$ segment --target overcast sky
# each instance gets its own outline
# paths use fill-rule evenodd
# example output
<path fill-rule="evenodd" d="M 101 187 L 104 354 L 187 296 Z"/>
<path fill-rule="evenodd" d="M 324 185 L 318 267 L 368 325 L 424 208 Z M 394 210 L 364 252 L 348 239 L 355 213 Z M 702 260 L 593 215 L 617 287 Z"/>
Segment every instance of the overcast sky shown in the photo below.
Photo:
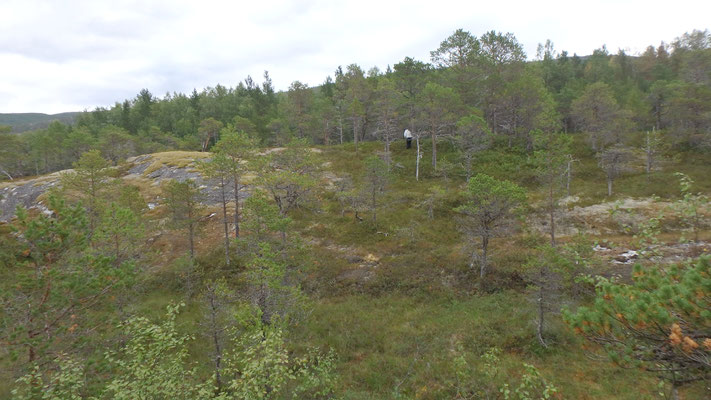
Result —
<path fill-rule="evenodd" d="M 489 30 L 512 32 L 524 46 L 529 58 L 534 58 L 537 44 L 551 38 L 556 49 L 584 55 L 605 44 L 612 53 L 622 48 L 632 53 L 642 52 L 649 45 L 672 40 L 686 31 L 711 28 L 711 1 L 707 0 L 537 1 L 366 0 L 356 1 L 316 0 L 291 1 L 135 0 L 0 0 L 0 112 L 36 112 L 53 113 L 91 109 L 134 97 L 143 87 L 162 97 L 166 92 L 186 92 L 218 84 L 234 86 L 249 75 L 260 84 L 264 70 L 269 71 L 277 90 L 285 90 L 294 79 L 313 85 L 321 84 L 340 65 L 356 63 L 367 70 L 376 65 L 382 70 L 408 56 L 429 62 L 429 53 L 458 27 L 478 36 Z"/>

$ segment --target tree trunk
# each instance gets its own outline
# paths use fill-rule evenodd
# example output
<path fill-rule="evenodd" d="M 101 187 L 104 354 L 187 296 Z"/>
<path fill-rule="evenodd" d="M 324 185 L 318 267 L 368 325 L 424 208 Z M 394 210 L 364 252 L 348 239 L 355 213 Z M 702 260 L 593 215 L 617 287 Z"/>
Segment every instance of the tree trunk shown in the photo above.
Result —
<path fill-rule="evenodd" d="M 33 364 L 36 359 L 36 355 L 34 346 L 31 344 L 29 344 L 28 347 L 28 360 L 29 364 Z M 30 339 L 34 338 L 32 337 L 34 336 L 30 336 Z"/>
<path fill-rule="evenodd" d="M 114 234 L 114 244 L 115 258 L 114 262 L 117 269 L 120 265 L 121 260 L 120 253 L 120 235 L 116 234 Z"/>
<path fill-rule="evenodd" d="M 0 172 L 1 172 L 8 177 L 11 181 L 14 180 L 12 176 L 4 169 L 1 166 L 0 168 Z"/>
<path fill-rule="evenodd" d="M 89 238 L 90 242 L 93 236 L 96 224 L 96 205 L 97 199 L 95 178 L 93 172 L 89 179 L 89 196 L 90 194 L 88 205 L 89 227 Z"/>
<path fill-rule="evenodd" d="M 555 231 L 555 207 L 554 190 L 553 186 L 555 182 L 550 182 L 549 187 L 549 208 L 550 226 L 550 230 L 551 244 L 554 248 L 556 246 Z"/>
<path fill-rule="evenodd" d="M 648 131 L 646 134 L 646 168 L 647 180 L 649 180 L 649 175 L 651 171 L 652 157 L 650 143 L 650 135 Z"/>
<path fill-rule="evenodd" d="M 359 136 L 357 130 L 357 125 L 358 125 L 355 118 L 353 120 L 353 133 L 354 137 L 355 151 L 358 151 L 358 142 Z"/>
<path fill-rule="evenodd" d="M 341 144 L 343 144 L 343 118 L 339 117 L 338 118 L 338 136 L 341 140 Z"/>
<path fill-rule="evenodd" d="M 489 237 L 487 236 L 482 236 L 482 254 L 480 266 L 480 278 L 484 278 L 487 271 L 487 256 Z"/>
<path fill-rule="evenodd" d="M 420 151 L 419 134 L 416 137 L 416 144 L 417 148 L 416 159 L 416 180 L 419 181 L 419 167 L 421 155 Z"/>
<path fill-rule="evenodd" d="M 211 310 L 210 316 L 211 318 L 211 325 L 212 331 L 213 343 L 215 347 L 215 372 L 217 391 L 220 392 L 222 387 L 221 376 L 221 369 L 222 349 L 219 338 L 219 329 L 217 321 L 217 315 L 218 311 L 214 296 L 217 294 L 213 293 L 215 292 L 211 293 L 209 298 Z"/>
<path fill-rule="evenodd" d="M 537 337 L 541 345 L 546 348 L 548 347 L 545 341 L 543 336 L 544 324 L 544 315 L 545 317 L 544 308 L 544 298 L 545 290 L 544 292 L 545 276 L 545 267 L 541 267 L 540 276 L 538 299 L 538 310 L 537 333 Z"/>
<path fill-rule="evenodd" d="M 391 165 L 390 148 L 390 140 L 389 135 L 386 131 L 385 136 L 385 155 L 388 171 L 389 173 Z"/>
<path fill-rule="evenodd" d="M 229 232 L 227 210 L 227 203 L 225 189 L 225 183 L 224 176 L 220 175 L 220 183 L 221 195 L 223 214 L 224 238 L 225 242 L 225 249 L 224 247 L 225 254 L 225 258 L 226 266 L 230 266 L 229 247 Z"/>
<path fill-rule="evenodd" d="M 373 223 L 376 230 L 377 230 L 377 211 L 376 194 L 376 190 L 377 190 L 374 186 L 372 193 L 372 199 L 373 219 Z"/>
<path fill-rule="evenodd" d="M 239 238 L 239 180 L 237 176 L 235 175 L 233 180 L 234 188 L 235 211 L 235 234 L 236 238 Z"/>
<path fill-rule="evenodd" d="M 567 165 L 566 178 L 566 193 L 569 198 L 571 194 L 570 191 L 570 186 L 572 174 L 572 158 L 569 158 L 568 161 Z"/>
<path fill-rule="evenodd" d="M 262 311 L 261 320 L 264 325 L 269 326 L 271 323 L 271 312 L 270 308 L 267 303 L 268 293 L 267 284 L 263 282 L 260 286 L 258 297 L 258 308 Z"/>
<path fill-rule="evenodd" d="M 434 131 L 431 133 L 432 143 L 432 163 L 433 169 L 436 173 L 437 163 L 437 156 L 436 139 L 436 135 Z"/>
<path fill-rule="evenodd" d="M 191 261 L 194 260 L 194 224 L 191 220 L 188 227 L 189 233 L 189 239 L 190 253 L 190 257 Z"/>
<path fill-rule="evenodd" d="M 612 190 L 613 180 L 610 178 L 609 177 L 607 181 L 608 191 L 608 196 L 612 196 Z"/>

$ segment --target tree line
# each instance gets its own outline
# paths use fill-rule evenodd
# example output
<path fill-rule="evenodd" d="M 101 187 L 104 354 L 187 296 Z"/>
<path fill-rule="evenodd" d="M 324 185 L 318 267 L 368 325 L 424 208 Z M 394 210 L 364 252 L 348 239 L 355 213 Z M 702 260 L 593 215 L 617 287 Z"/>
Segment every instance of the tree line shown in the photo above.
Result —
<path fill-rule="evenodd" d="M 355 63 L 339 68 L 320 85 L 312 87 L 295 80 L 285 92 L 276 92 L 267 71 L 260 85 L 250 77 L 233 87 L 217 86 L 188 94 L 168 93 L 160 98 L 144 88 L 135 98 L 80 114 L 75 127 L 54 123 L 49 128 L 18 136 L 1 134 L 0 166 L 5 177 L 44 173 L 70 167 L 86 149 L 98 149 L 114 163 L 128 156 L 170 149 L 207 150 L 216 143 L 221 128 L 229 124 L 266 146 L 284 145 L 294 138 L 305 139 L 314 144 L 358 143 L 364 140 L 383 140 L 387 145 L 408 127 L 417 137 L 431 139 L 432 165 L 436 170 L 438 141 L 455 135 L 458 129 L 471 129 L 477 120 L 479 129 L 490 133 L 498 145 L 533 151 L 533 132 L 537 130 L 586 134 L 592 151 L 599 152 L 610 146 L 628 143 L 632 132 L 654 130 L 662 133 L 669 143 L 681 149 L 706 150 L 711 144 L 711 32 L 694 30 L 668 43 L 648 47 L 640 56 L 629 55 L 622 50 L 612 54 L 604 45 L 585 58 L 556 50 L 551 40 L 539 45 L 534 61 L 528 61 L 522 46 L 513 34 L 490 31 L 478 38 L 459 28 L 432 51 L 429 63 L 408 57 L 381 72 L 376 66 L 367 71 Z"/>

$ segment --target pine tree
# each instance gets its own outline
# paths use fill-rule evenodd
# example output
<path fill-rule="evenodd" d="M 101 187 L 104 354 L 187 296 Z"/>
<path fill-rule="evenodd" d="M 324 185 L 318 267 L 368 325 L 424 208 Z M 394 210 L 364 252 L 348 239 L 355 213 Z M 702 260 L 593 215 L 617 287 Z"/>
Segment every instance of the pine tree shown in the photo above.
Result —
<path fill-rule="evenodd" d="M 89 226 L 90 232 L 94 231 L 101 213 L 102 197 L 111 183 L 109 165 L 108 161 L 103 158 L 99 150 L 92 150 L 83 154 L 79 160 L 74 163 L 74 171 L 63 175 L 61 180 L 64 188 L 70 190 L 73 197 L 76 197 L 85 202 L 87 211 L 89 218 Z"/>
<path fill-rule="evenodd" d="M 598 350 L 609 357 L 614 364 L 622 368 L 637 367 L 652 373 L 672 385 L 674 398 L 680 386 L 699 380 L 705 380 L 711 370 L 709 359 L 711 351 L 711 301 L 708 294 L 711 289 L 711 265 L 707 256 L 685 265 L 643 267 L 639 264 L 634 267 L 633 280 L 629 285 L 600 277 L 596 284 L 596 299 L 592 305 L 578 308 L 575 312 L 564 310 L 564 318 L 574 331 L 599 346 Z"/>
<path fill-rule="evenodd" d="M 368 201 L 368 207 L 372 214 L 373 227 L 377 230 L 377 219 L 378 201 L 384 194 L 390 179 L 390 175 L 387 164 L 380 158 L 376 156 L 370 156 L 365 160 L 364 191 L 366 192 Z"/>
<path fill-rule="evenodd" d="M 163 185 L 162 189 L 166 204 L 171 214 L 173 226 L 179 229 L 186 229 L 188 234 L 190 257 L 192 261 L 195 256 L 195 248 L 194 241 L 202 208 L 201 201 L 204 195 L 193 179 L 182 182 L 171 180 Z"/>
<path fill-rule="evenodd" d="M 509 231 L 512 226 L 512 220 L 518 208 L 525 202 L 526 196 L 524 189 L 509 181 L 501 181 L 484 174 L 478 174 L 469 181 L 465 193 L 467 202 L 454 210 L 465 216 L 462 227 L 469 240 L 479 237 L 481 241 L 481 256 L 472 255 L 472 261 L 479 257 L 480 273 L 480 278 L 484 278 L 487 272 L 488 262 L 488 249 L 490 240 Z"/>
<path fill-rule="evenodd" d="M 89 232 L 85 209 L 78 205 L 69 207 L 63 199 L 50 195 L 49 200 L 50 215 L 40 214 L 33 217 L 24 209 L 18 208 L 16 221 L 10 226 L 15 233 L 2 251 L 6 256 L 1 259 L 5 278 L 0 289 L 0 297 L 4 308 L 3 313 L 5 322 L 1 327 L 3 337 L 10 339 L 5 343 L 14 355 L 23 348 L 27 353 L 27 360 L 31 364 L 45 362 L 47 353 L 59 347 L 70 352 L 82 337 L 81 332 L 94 330 L 93 322 L 88 319 L 90 311 L 99 305 L 116 290 L 131 281 L 134 271 L 133 266 L 125 263 L 118 265 L 112 262 L 112 258 L 94 254 L 88 247 Z"/>
<path fill-rule="evenodd" d="M 303 203 L 316 185 L 316 173 L 318 169 L 317 159 L 312 151 L 307 147 L 305 141 L 293 141 L 283 151 L 273 153 L 261 159 L 262 176 L 260 182 L 271 195 L 279 209 L 281 214 L 285 216 L 291 210 Z"/>

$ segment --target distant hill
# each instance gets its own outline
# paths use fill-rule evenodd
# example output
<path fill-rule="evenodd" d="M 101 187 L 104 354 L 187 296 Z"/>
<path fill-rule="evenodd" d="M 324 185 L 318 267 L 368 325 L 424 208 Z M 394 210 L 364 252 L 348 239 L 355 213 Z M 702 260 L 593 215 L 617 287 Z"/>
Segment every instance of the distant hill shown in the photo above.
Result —
<path fill-rule="evenodd" d="M 54 114 L 50 115 L 41 113 L 0 113 L 0 125 L 8 125 L 12 127 L 12 132 L 16 133 L 33 130 L 46 128 L 52 121 L 58 121 L 67 124 L 73 124 L 80 112 L 66 112 L 64 113 Z"/>

